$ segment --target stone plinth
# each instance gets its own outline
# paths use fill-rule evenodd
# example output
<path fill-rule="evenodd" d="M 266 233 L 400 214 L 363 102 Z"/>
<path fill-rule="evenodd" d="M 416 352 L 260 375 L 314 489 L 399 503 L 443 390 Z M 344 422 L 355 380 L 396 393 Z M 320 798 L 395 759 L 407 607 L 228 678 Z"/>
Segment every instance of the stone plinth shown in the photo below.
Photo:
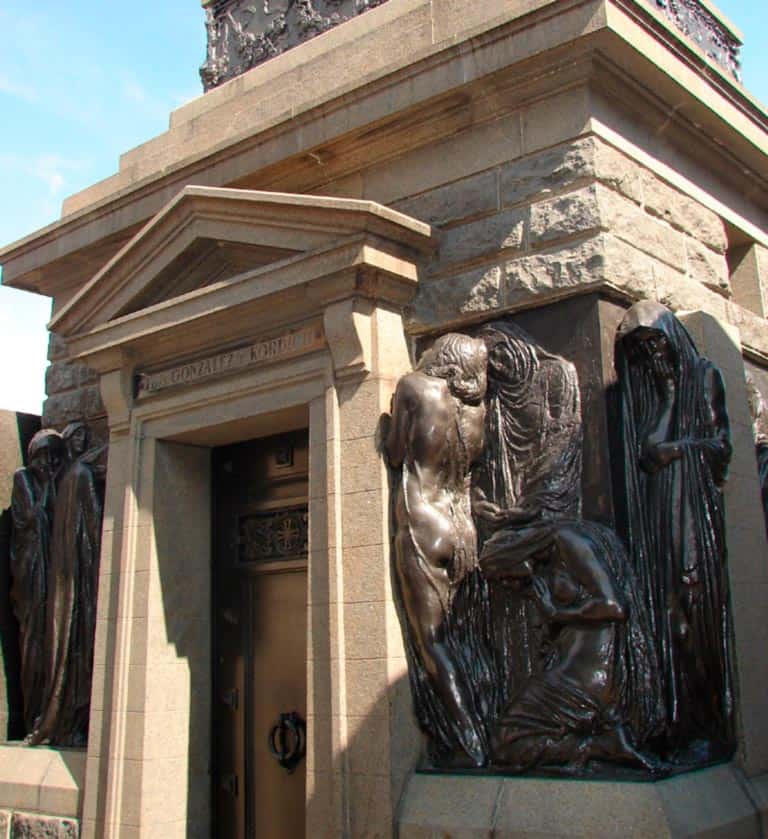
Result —
<path fill-rule="evenodd" d="M 521 778 L 450 776 L 417 774 L 412 777 L 405 793 L 399 824 L 399 839 L 430 839 L 436 836 L 449 836 L 453 839 L 477 839 L 492 836 L 496 839 L 574 839 L 579 836 L 594 839 L 650 839 L 678 839 L 684 837 L 706 837 L 710 839 L 760 839 L 762 806 L 753 803 L 754 794 L 734 767 L 721 766 L 654 783 L 612 783 L 608 782 Z"/>
<path fill-rule="evenodd" d="M 79 839 L 79 815 L 81 808 L 85 775 L 86 755 L 85 750 L 59 750 L 42 747 L 30 748 L 20 745 L 0 747 L 0 839 Z"/>

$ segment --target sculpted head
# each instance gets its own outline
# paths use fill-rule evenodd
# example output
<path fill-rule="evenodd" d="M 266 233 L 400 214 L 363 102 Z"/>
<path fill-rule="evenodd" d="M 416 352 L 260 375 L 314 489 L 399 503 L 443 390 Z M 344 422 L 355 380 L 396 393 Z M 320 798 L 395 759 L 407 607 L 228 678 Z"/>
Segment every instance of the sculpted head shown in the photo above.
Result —
<path fill-rule="evenodd" d="M 623 344 L 630 363 L 647 368 L 658 380 L 670 380 L 678 377 L 679 371 L 678 349 L 686 339 L 690 343 L 690 338 L 670 310 L 657 302 L 648 300 L 637 303 L 630 308 L 619 326 L 618 338 Z"/>
<path fill-rule="evenodd" d="M 63 443 L 61 435 L 55 429 L 42 429 L 33 436 L 28 447 L 28 461 L 30 469 L 41 474 L 48 472 L 54 472 L 60 465 L 63 453 Z"/>
<path fill-rule="evenodd" d="M 68 451 L 70 458 L 74 459 L 86 451 L 88 444 L 88 429 L 85 423 L 81 422 L 74 422 L 67 425 L 62 432 L 62 437 Z"/>
<path fill-rule="evenodd" d="M 417 369 L 427 375 L 445 379 L 453 395 L 467 403 L 478 403 L 485 397 L 487 386 L 487 373 L 488 353 L 484 341 L 459 333 L 449 333 L 437 339 L 430 349 L 426 351 L 420 360 Z"/>

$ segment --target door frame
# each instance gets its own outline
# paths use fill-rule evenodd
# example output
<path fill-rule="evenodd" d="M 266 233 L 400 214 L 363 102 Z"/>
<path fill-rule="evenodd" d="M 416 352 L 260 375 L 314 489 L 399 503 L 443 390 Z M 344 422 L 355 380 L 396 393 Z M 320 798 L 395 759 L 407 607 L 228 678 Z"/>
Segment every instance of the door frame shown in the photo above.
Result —
<path fill-rule="evenodd" d="M 392 832 L 398 800 L 419 749 L 407 684 L 407 669 L 389 574 L 389 483 L 376 441 L 382 414 L 387 411 L 396 380 L 411 365 L 399 312 L 370 300 L 353 298 L 326 305 L 322 316 L 326 346 L 298 357 L 165 391 L 137 401 L 133 396 L 134 359 L 118 355 L 119 368 L 102 372 L 100 383 L 111 426 L 100 578 L 91 719 L 82 826 L 83 839 L 159 836 L 168 839 L 210 836 L 209 723 L 190 731 L 198 719 L 210 720 L 210 448 L 293 428 L 310 428 L 307 671 L 307 757 L 306 822 L 308 835 L 340 835 L 375 824 L 384 836 Z M 183 600 L 184 606 L 206 616 L 205 625 L 179 619 L 176 589 L 179 578 L 196 580 L 195 598 Z M 183 626 L 197 626 L 198 636 L 184 630 Z"/>

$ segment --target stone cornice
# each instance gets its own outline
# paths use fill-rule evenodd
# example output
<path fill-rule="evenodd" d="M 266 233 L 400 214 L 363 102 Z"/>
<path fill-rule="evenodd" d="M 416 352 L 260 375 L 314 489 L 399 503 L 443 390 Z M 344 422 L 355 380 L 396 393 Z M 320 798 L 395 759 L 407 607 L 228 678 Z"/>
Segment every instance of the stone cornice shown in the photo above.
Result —
<path fill-rule="evenodd" d="M 630 83 L 621 100 L 635 111 L 651 109 L 669 140 L 675 143 L 675 126 L 686 126 L 678 141 L 687 154 L 704 148 L 725 182 L 761 197 L 768 182 L 765 112 L 698 53 L 659 24 L 664 17 L 626 0 L 533 0 L 525 6 L 533 11 L 512 20 L 455 23 L 457 33 L 473 34 L 470 41 L 443 31 L 440 43 L 427 42 L 396 68 L 390 64 L 349 85 L 319 78 L 308 99 L 298 101 L 291 113 L 272 114 L 258 80 L 275 90 L 298 72 L 302 78 L 313 61 L 345 61 L 355 48 L 340 29 L 328 34 L 322 51 L 316 40 L 257 69 L 230 84 L 243 85 L 234 99 L 228 84 L 183 110 L 196 124 L 203 145 L 179 141 L 189 135 L 189 122 L 172 120 L 175 127 L 126 160 L 126 168 L 106 185 L 87 192 L 96 200 L 0 253 L 6 284 L 55 295 L 60 287 L 80 284 L 104 264 L 105 231 L 113 237 L 112 253 L 186 183 L 204 178 L 207 183 L 294 191 L 321 190 L 324 184 L 406 149 L 427 144 L 485 119 L 490 120 L 573 84 L 606 86 L 608 77 Z M 396 23 L 395 11 L 416 15 L 427 0 L 396 0 L 349 23 L 350 32 L 363 21 Z M 241 119 L 235 119 L 230 109 L 236 106 Z M 509 55 L 520 58 L 510 66 Z"/>

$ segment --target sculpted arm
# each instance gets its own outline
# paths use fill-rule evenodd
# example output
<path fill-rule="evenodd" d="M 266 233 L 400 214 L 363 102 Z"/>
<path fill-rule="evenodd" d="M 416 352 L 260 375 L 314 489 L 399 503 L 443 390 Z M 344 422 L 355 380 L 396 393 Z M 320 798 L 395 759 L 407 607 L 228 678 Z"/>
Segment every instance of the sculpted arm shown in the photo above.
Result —
<path fill-rule="evenodd" d="M 725 480 L 732 453 L 732 448 L 730 434 L 730 425 L 725 403 L 725 388 L 720 371 L 713 365 L 709 365 L 705 373 L 705 393 L 711 426 L 714 432 L 713 436 L 702 440 L 698 443 L 709 463 L 716 483 L 721 485 Z"/>
<path fill-rule="evenodd" d="M 551 592 L 542 578 L 535 578 L 533 592 L 539 601 L 540 607 L 551 620 L 562 623 L 574 623 L 595 622 L 599 623 L 622 622 L 626 620 L 626 607 L 620 594 L 610 576 L 598 561 L 587 543 L 577 537 L 558 547 L 562 555 L 567 557 L 567 572 L 579 586 L 582 593 L 572 604 L 555 604 L 551 597 Z"/>
<path fill-rule="evenodd" d="M 725 388 L 720 371 L 714 365 L 708 364 L 704 373 L 704 393 L 706 417 L 712 432 L 709 436 L 696 439 L 690 438 L 658 443 L 653 448 L 652 464 L 647 471 L 654 471 L 681 457 L 686 448 L 699 450 L 703 453 L 711 468 L 715 482 L 719 485 L 725 481 L 732 452 L 729 421 L 725 403 Z"/>
<path fill-rule="evenodd" d="M 12 502 L 11 506 L 13 523 L 15 528 L 22 530 L 36 520 L 36 509 L 31 484 L 23 470 L 16 470 L 13 480 Z"/>
<path fill-rule="evenodd" d="M 385 450 L 389 464 L 394 468 L 400 468 L 407 455 L 410 432 L 410 428 L 413 421 L 413 408 L 414 394 L 409 380 L 410 376 L 405 376 L 399 381 L 392 399 L 391 418 L 389 430 L 385 444 Z"/>

